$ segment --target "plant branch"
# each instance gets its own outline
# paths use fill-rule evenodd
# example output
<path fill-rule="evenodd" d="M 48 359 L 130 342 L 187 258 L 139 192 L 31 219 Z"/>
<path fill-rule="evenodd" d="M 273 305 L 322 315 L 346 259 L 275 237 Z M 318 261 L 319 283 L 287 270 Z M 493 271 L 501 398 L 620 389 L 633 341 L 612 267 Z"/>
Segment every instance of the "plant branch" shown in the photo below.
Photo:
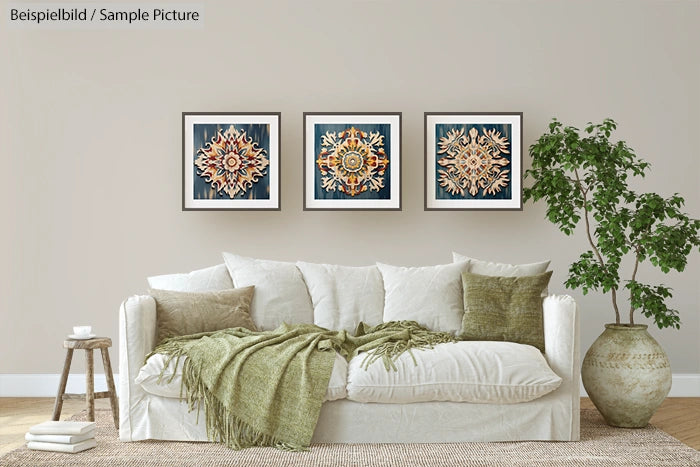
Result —
<path fill-rule="evenodd" d="M 574 169 L 577 185 L 583 197 L 583 207 L 587 238 L 602 268 L 607 272 L 607 267 L 597 246 L 593 240 L 591 233 L 589 214 L 588 207 L 587 190 L 584 189 L 577 169 Z M 616 324 L 620 324 L 620 315 L 617 303 L 617 292 L 614 286 L 611 290 L 612 301 L 616 319 Z"/>
<path fill-rule="evenodd" d="M 635 281 L 639 263 L 639 247 L 637 244 L 635 247 L 635 263 L 631 279 L 632 282 Z M 634 326 L 634 313 L 635 309 L 632 301 L 630 298 L 630 304 L 631 302 L 629 316 L 630 324 Z"/>

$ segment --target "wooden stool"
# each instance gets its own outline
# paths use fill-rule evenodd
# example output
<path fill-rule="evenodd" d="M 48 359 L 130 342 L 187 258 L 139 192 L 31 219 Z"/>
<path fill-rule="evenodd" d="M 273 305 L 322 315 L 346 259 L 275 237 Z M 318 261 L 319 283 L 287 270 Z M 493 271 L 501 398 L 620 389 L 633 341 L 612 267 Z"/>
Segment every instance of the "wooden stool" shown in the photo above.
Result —
<path fill-rule="evenodd" d="M 101 337 L 82 340 L 68 339 L 63 342 L 63 346 L 67 351 L 63 370 L 55 402 L 52 420 L 59 421 L 64 400 L 85 398 L 89 421 L 95 421 L 94 399 L 99 398 L 109 398 L 112 410 L 115 427 L 119 430 L 119 416 L 117 399 L 108 350 L 112 343 L 111 338 Z M 86 394 L 66 394 L 65 392 L 74 349 L 81 349 L 86 351 Z M 108 391 L 94 393 L 94 367 L 93 350 L 98 348 L 101 350 L 102 360 L 108 387 Z"/>

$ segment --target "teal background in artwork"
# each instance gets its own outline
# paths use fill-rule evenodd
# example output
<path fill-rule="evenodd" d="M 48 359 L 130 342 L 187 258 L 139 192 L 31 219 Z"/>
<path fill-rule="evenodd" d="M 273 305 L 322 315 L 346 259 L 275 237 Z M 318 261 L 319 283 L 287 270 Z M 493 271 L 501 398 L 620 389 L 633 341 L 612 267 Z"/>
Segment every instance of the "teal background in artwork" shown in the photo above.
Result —
<path fill-rule="evenodd" d="M 212 192 L 211 186 L 200 173 L 194 163 L 198 156 L 197 152 L 213 139 L 219 130 L 224 132 L 232 125 L 240 131 L 245 131 L 247 137 L 252 139 L 259 147 L 263 148 L 266 157 L 270 159 L 270 129 L 268 124 L 216 123 L 218 124 L 193 124 L 193 145 L 191 157 L 191 163 L 194 167 L 193 188 L 193 199 L 220 199 L 224 200 L 239 199 L 270 199 L 269 187 L 270 183 L 269 176 L 269 166 L 264 170 L 265 175 L 259 179 L 252 187 L 232 198 L 225 191 L 215 192 L 214 197 L 210 196 Z"/>
<path fill-rule="evenodd" d="M 321 178 L 322 176 L 318 166 L 314 161 L 314 199 L 321 200 L 325 200 L 329 199 L 338 200 L 379 199 L 391 199 L 391 174 L 393 162 L 392 163 L 391 142 L 391 124 L 368 124 L 344 123 L 342 124 L 314 124 L 314 160 L 316 160 L 321 151 L 321 136 L 326 134 L 328 131 L 337 133 L 349 128 L 354 127 L 364 132 L 379 132 L 384 138 L 384 150 L 389 160 L 388 167 L 384 174 L 384 187 L 378 191 L 369 191 L 353 196 L 337 191 L 327 191 L 322 188 Z"/>
<path fill-rule="evenodd" d="M 448 132 L 453 129 L 460 130 L 464 129 L 466 136 L 472 127 L 478 129 L 480 136 L 487 130 L 495 129 L 510 142 L 509 149 L 512 147 L 512 124 L 435 124 L 435 145 L 434 149 L 436 156 L 436 160 L 433 174 L 435 178 L 435 195 L 436 199 L 454 200 L 467 200 L 486 199 L 490 200 L 505 199 L 512 199 L 512 164 L 504 166 L 503 169 L 510 170 L 509 174 L 509 183 L 494 195 L 483 195 L 483 190 L 479 189 L 477 195 L 473 196 L 466 190 L 464 197 L 458 194 L 454 195 L 448 192 L 439 185 L 437 171 L 444 168 L 436 162 L 444 155 L 438 154 L 439 148 L 438 143 L 442 137 L 446 137 Z M 512 154 L 503 154 L 502 152 L 501 156 L 511 160 Z"/>

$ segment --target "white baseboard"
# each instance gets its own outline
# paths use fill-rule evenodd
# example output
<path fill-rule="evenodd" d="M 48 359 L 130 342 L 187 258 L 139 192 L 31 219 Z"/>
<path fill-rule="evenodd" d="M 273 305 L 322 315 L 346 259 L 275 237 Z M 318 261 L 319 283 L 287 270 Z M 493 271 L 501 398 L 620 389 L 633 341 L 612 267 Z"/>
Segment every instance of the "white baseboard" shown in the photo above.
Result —
<path fill-rule="evenodd" d="M 685 374 L 680 373 L 672 375 L 672 386 L 668 397 L 700 397 L 700 374 Z M 585 390 L 582 382 L 581 381 L 580 389 L 581 393 L 581 397 L 586 397 L 588 396 Z"/>
<path fill-rule="evenodd" d="M 0 397 L 55 397 L 57 393 L 61 374 L 0 374 Z M 85 374 L 70 374 L 67 382 L 66 393 L 85 393 L 86 383 L 86 379 Z M 104 374 L 94 374 L 94 391 L 98 392 L 107 390 L 107 386 L 106 379 Z M 119 391 L 119 375 L 114 373 L 114 377 L 117 394 Z"/>
<path fill-rule="evenodd" d="M 0 397 L 55 397 L 60 379 L 60 374 L 0 374 Z M 668 397 L 700 397 L 700 373 L 698 374 L 673 374 L 672 387 Z M 66 393 L 85 393 L 85 374 L 70 374 L 67 385 Z M 95 391 L 106 391 L 107 387 L 104 374 L 95 374 Z M 119 392 L 119 374 L 114 375 L 117 392 Z M 588 396 L 581 382 L 580 389 L 582 398 Z"/>

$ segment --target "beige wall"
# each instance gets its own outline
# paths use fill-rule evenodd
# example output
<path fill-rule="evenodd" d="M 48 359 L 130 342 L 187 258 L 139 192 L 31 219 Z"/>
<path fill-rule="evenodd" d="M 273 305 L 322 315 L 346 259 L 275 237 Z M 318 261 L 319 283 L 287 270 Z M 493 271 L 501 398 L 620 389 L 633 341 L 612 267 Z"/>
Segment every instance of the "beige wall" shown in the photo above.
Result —
<path fill-rule="evenodd" d="M 62 363 L 61 340 L 73 324 L 91 323 L 99 333 L 117 339 L 117 306 L 127 295 L 145 292 L 147 275 L 186 271 L 220 262 L 223 250 L 259 257 L 362 265 L 377 261 L 408 265 L 449 263 L 451 250 L 486 259 L 523 263 L 551 257 L 554 273 L 551 290 L 561 294 L 568 266 L 586 246 L 582 232 L 568 239 L 544 219 L 544 206 L 528 204 L 522 212 L 423 212 L 423 111 L 523 111 L 526 148 L 543 132 L 552 115 L 577 126 L 611 116 L 620 122 L 619 135 L 654 165 L 642 188 L 686 196 L 688 212 L 700 217 L 698 131 L 700 124 L 700 61 L 698 57 L 700 5 L 697 1 L 562 2 L 558 1 L 350 1 L 206 2 L 206 26 L 200 30 L 77 31 L 11 30 L 0 26 L 0 136 L 2 209 L 0 299 L 0 373 L 59 373 Z M 403 212 L 302 212 L 302 115 L 303 111 L 403 111 Z M 181 115 L 183 111 L 282 111 L 282 212 L 181 212 Z M 681 310 L 682 330 L 654 332 L 669 353 L 675 373 L 700 373 L 700 255 L 695 252 L 685 273 L 665 276 L 643 267 L 644 279 L 661 280 L 675 289 L 672 304 Z M 582 309 L 582 343 L 585 350 L 613 317 L 608 298 L 572 292 Z"/>

